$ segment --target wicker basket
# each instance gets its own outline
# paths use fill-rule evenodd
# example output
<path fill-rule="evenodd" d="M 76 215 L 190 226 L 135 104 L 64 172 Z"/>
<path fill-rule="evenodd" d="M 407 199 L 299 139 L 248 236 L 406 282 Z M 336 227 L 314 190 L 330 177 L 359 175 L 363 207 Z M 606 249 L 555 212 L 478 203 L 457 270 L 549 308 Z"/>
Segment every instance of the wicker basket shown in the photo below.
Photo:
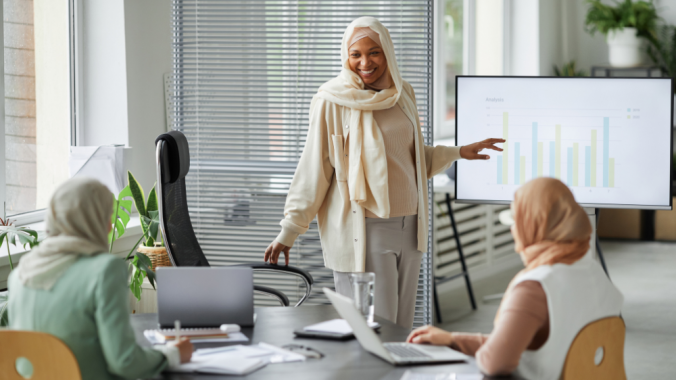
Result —
<path fill-rule="evenodd" d="M 146 255 L 150 260 L 152 264 L 152 270 L 155 271 L 159 267 L 171 267 L 172 264 L 168 255 L 165 247 L 153 247 L 139 246 L 136 251 Z"/>

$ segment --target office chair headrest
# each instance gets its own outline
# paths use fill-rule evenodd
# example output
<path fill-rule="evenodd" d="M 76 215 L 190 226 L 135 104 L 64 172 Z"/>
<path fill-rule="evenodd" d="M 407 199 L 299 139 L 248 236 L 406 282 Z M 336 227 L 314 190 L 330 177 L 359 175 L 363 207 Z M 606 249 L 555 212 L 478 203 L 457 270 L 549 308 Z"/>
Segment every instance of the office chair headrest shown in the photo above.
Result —
<path fill-rule="evenodd" d="M 167 151 L 169 168 L 167 175 L 162 177 L 162 182 L 167 183 L 173 183 L 180 179 L 185 177 L 189 171 L 190 165 L 189 147 L 188 142 L 184 134 L 178 131 L 172 131 L 159 135 L 154 144 L 164 140 Z"/>

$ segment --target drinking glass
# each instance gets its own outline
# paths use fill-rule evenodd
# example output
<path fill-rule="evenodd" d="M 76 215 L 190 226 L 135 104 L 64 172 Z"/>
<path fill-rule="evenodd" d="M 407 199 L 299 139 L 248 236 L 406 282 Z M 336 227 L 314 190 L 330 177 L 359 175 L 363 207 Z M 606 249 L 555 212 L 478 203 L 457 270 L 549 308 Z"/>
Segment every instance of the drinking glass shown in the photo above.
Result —
<path fill-rule="evenodd" d="M 371 324 L 374 322 L 374 297 L 375 273 L 367 272 L 363 272 L 361 273 L 350 273 L 349 277 L 352 289 L 352 298 L 357 308 L 362 314 L 368 323 Z"/>

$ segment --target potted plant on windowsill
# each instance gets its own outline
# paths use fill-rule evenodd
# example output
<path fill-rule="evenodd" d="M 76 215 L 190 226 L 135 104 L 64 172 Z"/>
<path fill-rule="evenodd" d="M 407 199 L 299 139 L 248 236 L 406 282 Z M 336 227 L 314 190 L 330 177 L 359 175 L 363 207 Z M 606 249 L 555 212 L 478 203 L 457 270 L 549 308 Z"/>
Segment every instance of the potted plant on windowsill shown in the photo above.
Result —
<path fill-rule="evenodd" d="M 126 256 L 126 260 L 130 261 L 131 275 L 129 283 L 130 290 L 136 299 L 140 301 L 142 292 L 142 284 L 147 277 L 151 285 L 155 289 L 155 276 L 154 269 L 160 266 L 171 266 L 164 244 L 158 241 L 159 223 L 159 216 L 157 198 L 154 186 L 151 191 L 146 202 L 143 189 L 130 171 L 128 173 L 129 185 L 123 189 L 114 201 L 114 210 L 112 218 L 113 227 L 109 236 L 110 249 L 113 253 L 113 243 L 125 233 L 127 225 L 131 218 L 132 202 L 138 211 L 143 234 Z"/>
<path fill-rule="evenodd" d="M 10 273 L 13 269 L 13 264 L 9 245 L 20 245 L 25 248 L 27 244 L 31 249 L 38 245 L 38 233 L 31 229 L 24 227 L 16 227 L 6 216 L 6 210 L 3 210 L 3 217 L 0 221 L 0 247 L 5 244 L 7 248 L 7 255 L 10 267 Z M 8 299 L 8 292 L 6 291 L 0 293 L 0 328 L 8 325 L 7 305 Z"/>
<path fill-rule="evenodd" d="M 136 249 L 136 256 L 148 258 L 148 264 L 151 270 L 164 266 L 172 266 L 171 262 L 169 258 L 162 238 L 159 232 L 159 226 L 160 224 L 158 206 L 158 199 L 155 186 L 151 189 L 146 202 L 143 189 L 131 172 L 128 172 L 128 181 L 134 204 L 140 216 L 141 224 L 143 235 Z"/>
<path fill-rule="evenodd" d="M 593 35 L 598 31 L 606 36 L 609 49 L 609 61 L 612 66 L 619 67 L 634 67 L 642 64 L 642 54 L 643 38 L 647 38 L 655 35 L 655 29 L 658 18 L 654 4 L 650 1 L 638 1 L 626 0 L 622 2 L 615 2 L 614 6 L 605 4 L 598 0 L 589 0 L 590 7 L 585 20 L 586 30 Z"/>

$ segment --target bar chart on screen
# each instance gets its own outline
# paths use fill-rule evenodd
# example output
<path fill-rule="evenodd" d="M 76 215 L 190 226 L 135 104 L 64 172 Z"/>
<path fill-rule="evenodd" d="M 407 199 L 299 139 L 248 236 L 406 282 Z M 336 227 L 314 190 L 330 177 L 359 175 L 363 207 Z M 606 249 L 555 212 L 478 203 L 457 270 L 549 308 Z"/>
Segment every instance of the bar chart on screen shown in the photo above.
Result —
<path fill-rule="evenodd" d="M 545 113 L 511 112 L 513 124 L 510 128 L 510 112 L 496 110 L 492 112 L 489 107 L 490 118 L 502 118 L 502 136 L 507 142 L 503 147 L 503 154 L 497 154 L 496 170 L 497 174 L 496 184 L 509 184 L 520 185 L 531 179 L 544 176 L 553 177 L 561 180 L 571 187 L 615 187 L 615 157 L 611 157 L 611 116 L 598 116 L 591 113 L 606 114 L 614 114 L 612 130 L 615 145 L 619 145 L 623 127 L 634 117 L 640 118 L 640 109 L 626 109 L 627 118 L 622 118 L 624 109 L 595 111 L 590 109 L 574 110 L 567 110 L 565 115 L 555 114 L 549 117 Z"/>
<path fill-rule="evenodd" d="M 616 78 L 606 79 L 594 78 L 575 79 L 524 77 L 459 77 L 458 82 L 456 132 L 457 145 L 463 145 L 489 138 L 504 138 L 503 151 L 487 151 L 491 159 L 484 161 L 462 161 L 457 165 L 457 199 L 487 203 L 506 203 L 513 199 L 514 192 L 525 183 L 539 177 L 552 177 L 560 180 L 568 186 L 580 203 L 596 207 L 670 207 L 671 141 L 672 137 L 671 108 L 673 99 L 670 80 L 649 80 Z"/>

